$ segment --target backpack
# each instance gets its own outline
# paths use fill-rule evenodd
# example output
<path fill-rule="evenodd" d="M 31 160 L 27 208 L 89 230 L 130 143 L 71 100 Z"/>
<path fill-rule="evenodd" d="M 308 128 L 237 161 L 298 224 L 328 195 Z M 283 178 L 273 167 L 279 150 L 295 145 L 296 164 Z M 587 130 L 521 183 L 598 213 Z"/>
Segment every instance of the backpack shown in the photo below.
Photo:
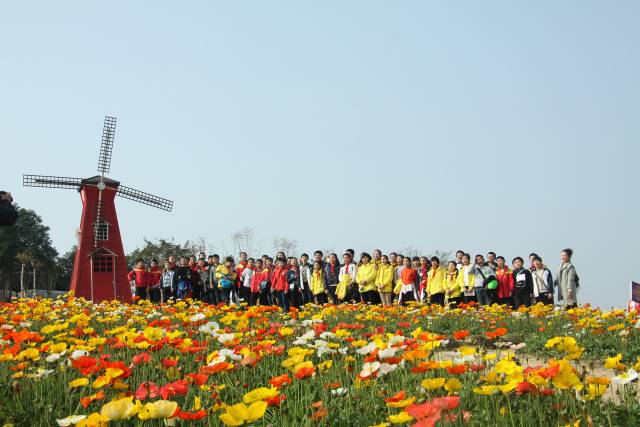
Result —
<path fill-rule="evenodd" d="M 476 270 L 479 272 L 483 279 L 483 286 L 489 290 L 493 290 L 497 289 L 498 285 L 498 283 L 497 279 L 495 275 L 490 275 L 487 277 L 485 276 L 480 267 L 476 267 Z"/>
<path fill-rule="evenodd" d="M 220 280 L 220 284 L 223 289 L 228 289 L 232 287 L 233 285 L 233 281 L 228 278 L 229 277 L 223 276 Z"/>

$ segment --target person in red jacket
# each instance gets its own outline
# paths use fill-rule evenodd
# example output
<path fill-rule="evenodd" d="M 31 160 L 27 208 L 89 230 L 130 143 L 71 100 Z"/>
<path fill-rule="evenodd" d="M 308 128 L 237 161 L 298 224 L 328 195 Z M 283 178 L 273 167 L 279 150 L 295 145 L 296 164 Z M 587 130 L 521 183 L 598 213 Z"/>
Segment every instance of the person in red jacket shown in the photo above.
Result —
<path fill-rule="evenodd" d="M 135 287 L 135 296 L 136 300 L 147 299 L 147 290 L 149 282 L 149 275 L 148 271 L 144 267 L 144 262 L 142 259 L 138 259 L 133 270 L 128 274 L 128 279 L 131 284 Z"/>
<path fill-rule="evenodd" d="M 286 265 L 286 259 L 276 259 L 276 266 L 271 275 L 271 281 L 273 293 L 274 293 L 279 306 L 286 312 L 288 312 L 289 306 L 289 302 L 287 297 L 288 289 L 288 283 L 286 279 L 287 268 Z"/>
<path fill-rule="evenodd" d="M 498 300 L 498 304 L 504 304 L 508 306 L 513 306 L 513 297 L 514 281 L 512 271 L 506 264 L 504 257 L 498 256 L 496 259 L 497 264 L 496 273 L 496 278 L 498 282 L 497 294 Z"/>
<path fill-rule="evenodd" d="M 150 268 L 148 273 L 148 278 L 149 284 L 148 289 L 151 302 L 155 304 L 159 304 L 161 299 L 160 286 L 161 279 L 163 271 L 159 266 L 157 259 L 152 259 Z"/>
<path fill-rule="evenodd" d="M 269 287 L 269 277 L 270 271 L 265 267 L 262 259 L 257 259 L 256 262 L 255 272 L 251 276 L 251 280 L 249 301 L 249 305 L 252 306 L 256 305 L 259 301 L 261 305 L 268 305 L 268 301 L 266 297 Z M 265 297 L 262 297 L 263 293 Z"/>

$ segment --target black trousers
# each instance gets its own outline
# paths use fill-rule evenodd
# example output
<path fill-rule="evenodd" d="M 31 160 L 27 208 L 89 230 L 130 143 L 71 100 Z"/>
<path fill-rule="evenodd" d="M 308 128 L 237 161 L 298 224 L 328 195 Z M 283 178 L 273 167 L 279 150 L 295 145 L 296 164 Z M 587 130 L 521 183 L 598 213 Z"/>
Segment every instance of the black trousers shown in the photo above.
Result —
<path fill-rule="evenodd" d="M 547 305 L 555 303 L 554 302 L 553 295 L 554 294 L 550 292 L 546 292 L 544 293 L 540 293 L 538 297 L 536 299 L 536 303 L 541 302 Z"/>
<path fill-rule="evenodd" d="M 136 297 L 140 300 L 146 299 L 147 297 L 147 287 L 136 287 L 135 290 L 135 297 Z"/>
<path fill-rule="evenodd" d="M 445 294 L 443 293 L 434 293 L 436 294 L 431 294 L 430 299 L 430 303 L 432 304 L 436 304 L 442 306 L 444 306 Z"/>
<path fill-rule="evenodd" d="M 380 302 L 379 292 L 373 290 L 369 290 L 362 293 L 361 294 L 363 301 L 368 304 L 380 304 L 381 300 Z"/>
<path fill-rule="evenodd" d="M 529 293 L 525 291 L 519 291 L 517 288 L 514 292 L 513 301 L 514 299 L 514 308 L 517 309 L 521 306 L 530 307 L 531 305 L 531 298 Z"/>

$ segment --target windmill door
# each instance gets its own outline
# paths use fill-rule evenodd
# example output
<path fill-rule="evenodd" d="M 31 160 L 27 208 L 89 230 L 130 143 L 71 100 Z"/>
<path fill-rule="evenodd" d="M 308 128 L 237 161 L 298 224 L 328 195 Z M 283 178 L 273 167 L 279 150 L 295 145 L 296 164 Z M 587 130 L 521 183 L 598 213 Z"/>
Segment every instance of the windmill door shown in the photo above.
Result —
<path fill-rule="evenodd" d="M 91 296 L 92 300 L 110 300 L 116 298 L 116 268 L 117 256 L 110 251 L 103 248 L 100 248 L 91 254 L 92 273 L 91 278 Z"/>

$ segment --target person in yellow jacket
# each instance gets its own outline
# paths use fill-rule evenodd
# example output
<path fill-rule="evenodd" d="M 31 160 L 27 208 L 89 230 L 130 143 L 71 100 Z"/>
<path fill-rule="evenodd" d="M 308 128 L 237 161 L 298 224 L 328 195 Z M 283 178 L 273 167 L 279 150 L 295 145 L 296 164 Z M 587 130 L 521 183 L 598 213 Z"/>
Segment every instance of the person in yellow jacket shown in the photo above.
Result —
<path fill-rule="evenodd" d="M 316 304 L 322 305 L 327 303 L 328 301 L 324 280 L 322 268 L 322 265 L 320 261 L 315 261 L 313 265 L 313 270 L 311 274 L 310 289 L 314 297 Z"/>
<path fill-rule="evenodd" d="M 458 274 L 457 263 L 454 261 L 450 261 L 448 264 L 448 268 L 446 273 L 444 277 L 445 301 L 452 307 L 457 306 L 462 300 L 462 292 L 458 278 Z"/>
<path fill-rule="evenodd" d="M 463 299 L 465 304 L 472 302 L 477 301 L 475 294 L 474 284 L 475 284 L 475 274 L 468 274 L 471 270 L 470 255 L 465 253 L 462 258 L 462 265 L 459 269 L 458 278 L 458 282 L 461 289 L 463 293 Z"/>
<path fill-rule="evenodd" d="M 218 265 L 215 272 L 215 276 L 224 301 L 226 305 L 231 305 L 234 300 L 238 302 L 238 296 L 237 298 L 235 283 L 237 275 L 234 269 L 234 261 L 232 257 L 227 257 L 224 263 Z"/>
<path fill-rule="evenodd" d="M 430 304 L 437 304 L 443 306 L 445 298 L 444 277 L 445 274 L 443 270 L 440 266 L 440 261 L 438 257 L 435 256 L 431 258 L 431 268 L 428 273 L 427 288 Z"/>
<path fill-rule="evenodd" d="M 386 255 L 382 255 L 380 264 L 378 267 L 375 283 L 378 289 L 383 306 L 391 306 L 392 304 L 393 287 L 394 277 L 394 267 L 390 263 L 388 258 Z"/>
<path fill-rule="evenodd" d="M 375 282 L 376 281 L 377 271 L 376 265 L 371 260 L 371 256 L 367 253 L 362 253 L 360 263 L 357 270 L 356 277 L 356 281 L 359 286 L 359 290 L 362 301 L 368 304 L 376 304 L 380 302 L 379 299 L 378 289 Z"/>

